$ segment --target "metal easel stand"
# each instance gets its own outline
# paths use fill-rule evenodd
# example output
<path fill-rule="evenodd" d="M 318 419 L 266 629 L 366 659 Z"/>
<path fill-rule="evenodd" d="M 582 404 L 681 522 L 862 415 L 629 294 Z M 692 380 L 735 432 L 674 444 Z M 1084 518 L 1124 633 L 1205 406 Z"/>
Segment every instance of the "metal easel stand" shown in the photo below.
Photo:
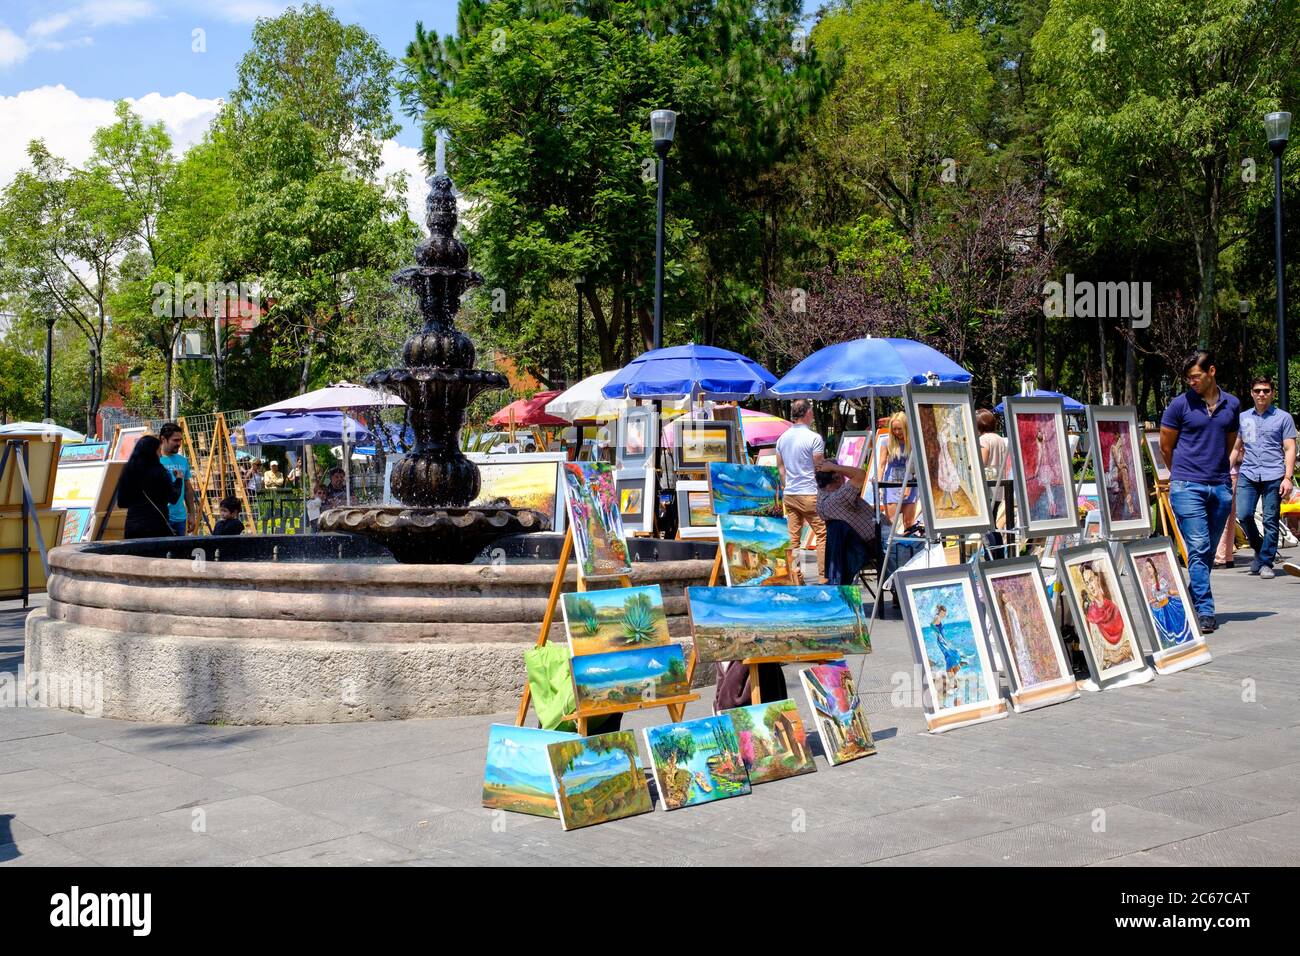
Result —
<path fill-rule="evenodd" d="M 47 582 L 49 575 L 48 555 L 32 493 L 27 469 L 28 441 L 23 439 L 7 439 L 0 460 L 0 476 L 4 475 L 11 453 L 22 485 L 23 499 L 21 511 L 22 519 L 22 543 L 19 547 L 0 549 L 0 554 L 16 554 L 20 556 L 22 575 L 21 595 L 24 609 L 29 607 L 31 589 L 28 557 L 30 553 L 29 523 L 35 534 L 39 553 Z"/>

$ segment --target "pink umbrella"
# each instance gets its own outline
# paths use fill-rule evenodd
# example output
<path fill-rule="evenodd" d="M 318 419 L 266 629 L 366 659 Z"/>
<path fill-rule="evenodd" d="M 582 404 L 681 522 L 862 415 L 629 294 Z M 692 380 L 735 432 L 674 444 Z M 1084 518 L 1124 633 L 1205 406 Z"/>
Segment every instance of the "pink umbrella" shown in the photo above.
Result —
<path fill-rule="evenodd" d="M 784 432 L 792 426 L 790 422 L 764 412 L 741 408 L 741 415 L 745 441 L 748 445 L 759 446 L 773 445 Z M 665 447 L 675 447 L 675 423 L 663 427 L 663 441 Z"/>

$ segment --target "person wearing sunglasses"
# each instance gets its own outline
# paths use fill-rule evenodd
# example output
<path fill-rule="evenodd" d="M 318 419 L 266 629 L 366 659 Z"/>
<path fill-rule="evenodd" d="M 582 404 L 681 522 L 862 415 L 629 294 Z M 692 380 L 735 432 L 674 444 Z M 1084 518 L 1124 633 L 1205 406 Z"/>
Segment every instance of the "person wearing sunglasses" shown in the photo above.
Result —
<path fill-rule="evenodd" d="M 1275 406 L 1273 382 L 1268 376 L 1257 376 L 1251 384 L 1252 408 L 1241 413 L 1238 433 L 1231 459 L 1239 468 L 1236 516 L 1256 554 L 1250 572 L 1268 580 L 1275 577 L 1274 566 L 1278 548 L 1281 502 L 1290 498 L 1293 488 L 1297 443 L 1297 431 L 1292 415 Z M 1257 503 L 1262 503 L 1262 536 L 1255 518 Z"/>

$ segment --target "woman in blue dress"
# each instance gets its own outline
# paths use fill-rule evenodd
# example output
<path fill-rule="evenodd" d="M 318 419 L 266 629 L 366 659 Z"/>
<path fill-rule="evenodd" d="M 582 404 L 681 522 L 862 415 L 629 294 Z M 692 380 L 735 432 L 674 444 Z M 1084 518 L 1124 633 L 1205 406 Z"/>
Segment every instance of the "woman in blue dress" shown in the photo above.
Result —
<path fill-rule="evenodd" d="M 940 604 L 935 607 L 931 625 L 934 635 L 934 640 L 943 658 L 944 668 L 944 677 L 941 695 L 945 700 L 950 690 L 955 694 L 958 688 L 958 673 L 966 662 L 966 657 L 957 647 L 946 638 L 943 629 L 943 622 L 947 615 L 946 605 Z"/>
<path fill-rule="evenodd" d="M 1155 623 L 1158 640 L 1162 647 L 1176 645 L 1191 641 L 1194 636 L 1182 601 L 1174 584 L 1162 577 L 1153 559 L 1149 557 L 1144 559 L 1145 571 L 1145 596 Z"/>

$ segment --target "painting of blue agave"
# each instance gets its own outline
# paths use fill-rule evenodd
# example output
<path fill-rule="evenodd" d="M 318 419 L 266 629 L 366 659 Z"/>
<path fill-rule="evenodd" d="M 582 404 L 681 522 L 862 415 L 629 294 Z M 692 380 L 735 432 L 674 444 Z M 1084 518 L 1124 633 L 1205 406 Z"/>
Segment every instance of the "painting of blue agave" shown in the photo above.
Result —
<path fill-rule="evenodd" d="M 572 656 L 663 645 L 670 642 L 668 624 L 659 585 L 651 585 L 563 594 L 561 605 Z"/>

